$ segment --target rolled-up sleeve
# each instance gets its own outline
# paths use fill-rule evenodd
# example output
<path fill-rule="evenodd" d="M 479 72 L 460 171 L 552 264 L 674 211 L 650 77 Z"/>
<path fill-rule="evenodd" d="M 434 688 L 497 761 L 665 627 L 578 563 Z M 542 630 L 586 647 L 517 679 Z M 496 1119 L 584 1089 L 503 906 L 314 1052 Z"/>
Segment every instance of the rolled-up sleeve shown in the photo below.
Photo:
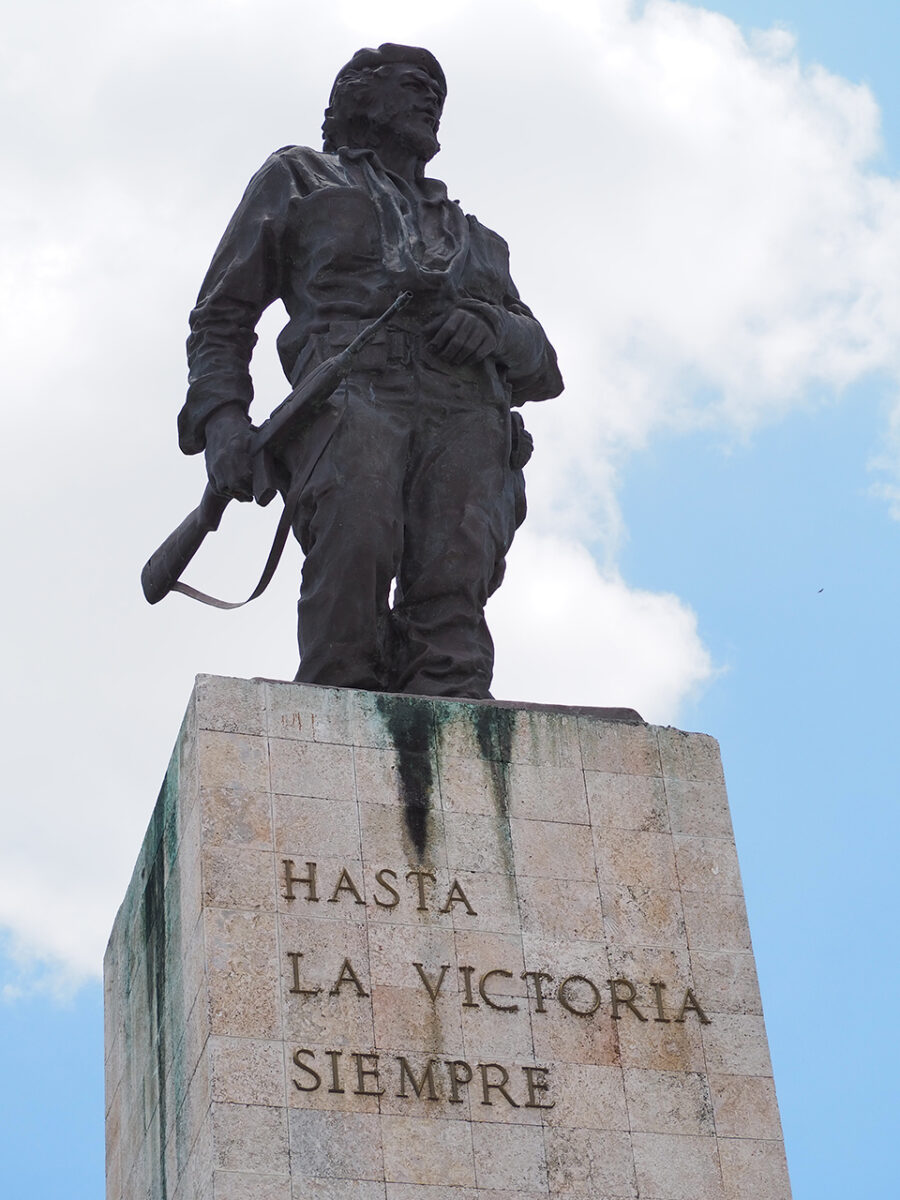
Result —
<path fill-rule="evenodd" d="M 557 361 L 557 356 L 542 327 L 526 305 L 522 303 L 510 279 L 510 290 L 500 311 L 498 357 L 505 361 L 507 368 L 507 377 L 512 390 L 512 403 L 517 406 L 529 401 L 538 401 L 556 397 L 563 391 L 564 385 Z"/>
<path fill-rule="evenodd" d="M 497 342 L 494 358 L 510 389 L 512 405 L 519 406 L 528 401 L 538 401 L 553 398 L 562 392 L 564 385 L 558 366 L 556 353 L 539 322 L 521 299 L 509 272 L 509 248 L 504 239 L 470 215 L 468 219 L 473 241 L 472 254 L 475 261 L 474 278 L 477 286 L 462 303 L 478 312 L 492 326 Z M 484 287 L 484 279 L 490 280 L 488 288 Z"/>
<path fill-rule="evenodd" d="M 257 340 L 255 328 L 263 311 L 281 295 L 283 263 L 282 247 L 293 183 L 288 169 L 277 154 L 272 156 L 252 179 L 216 251 L 190 317 L 190 332 L 187 342 L 189 385 L 186 401 L 178 417 L 179 446 L 187 454 L 199 453 L 205 446 L 205 425 L 209 415 L 222 406 L 238 404 L 247 412 L 254 394 L 248 365 Z"/>

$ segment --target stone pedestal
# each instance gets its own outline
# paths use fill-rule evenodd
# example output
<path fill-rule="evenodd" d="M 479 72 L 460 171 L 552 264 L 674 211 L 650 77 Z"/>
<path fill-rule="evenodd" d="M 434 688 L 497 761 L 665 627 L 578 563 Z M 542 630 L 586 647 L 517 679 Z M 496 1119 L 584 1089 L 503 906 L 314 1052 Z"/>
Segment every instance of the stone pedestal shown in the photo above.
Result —
<path fill-rule="evenodd" d="M 709 737 L 648 726 L 626 712 L 410 699 L 281 683 L 200 677 L 106 956 L 107 1200 L 529 1200 L 555 1195 L 574 1200 L 788 1200 L 790 1193 L 763 1021 L 718 749 Z"/>

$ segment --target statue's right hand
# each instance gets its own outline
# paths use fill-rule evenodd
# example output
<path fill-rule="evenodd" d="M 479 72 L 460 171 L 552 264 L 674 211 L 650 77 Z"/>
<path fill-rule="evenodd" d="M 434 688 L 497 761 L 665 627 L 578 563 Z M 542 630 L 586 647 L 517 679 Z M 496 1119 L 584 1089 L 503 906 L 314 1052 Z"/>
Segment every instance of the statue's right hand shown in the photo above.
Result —
<path fill-rule="evenodd" d="M 208 478 L 214 490 L 220 495 L 241 501 L 253 500 L 251 441 L 251 427 L 247 416 L 239 406 L 229 405 L 217 410 L 210 415 L 205 427 L 206 444 L 205 455 Z"/>

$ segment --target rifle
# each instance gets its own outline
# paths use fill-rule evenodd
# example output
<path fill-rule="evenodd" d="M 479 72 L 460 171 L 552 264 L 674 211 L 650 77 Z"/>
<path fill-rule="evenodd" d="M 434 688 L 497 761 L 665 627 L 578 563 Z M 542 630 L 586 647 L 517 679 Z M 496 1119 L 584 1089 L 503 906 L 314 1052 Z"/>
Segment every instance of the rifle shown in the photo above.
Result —
<path fill-rule="evenodd" d="M 217 600 L 179 581 L 180 577 L 201 546 L 207 534 L 216 530 L 232 497 L 219 495 L 208 482 L 199 504 L 165 540 L 148 560 L 140 575 L 145 599 L 154 605 L 172 590 L 226 610 L 236 608 L 259 596 L 270 581 L 283 550 L 298 499 L 336 427 L 335 423 L 314 455 L 309 470 L 291 486 L 267 562 L 259 582 L 248 600 L 232 603 Z M 272 452 L 281 444 L 295 438 L 350 372 L 359 353 L 373 338 L 377 331 L 412 299 L 412 293 L 407 291 L 400 294 L 389 307 L 358 334 L 345 349 L 320 364 L 305 378 L 259 427 L 252 427 L 251 447 L 254 498 L 262 507 L 269 503 L 278 490 Z"/>

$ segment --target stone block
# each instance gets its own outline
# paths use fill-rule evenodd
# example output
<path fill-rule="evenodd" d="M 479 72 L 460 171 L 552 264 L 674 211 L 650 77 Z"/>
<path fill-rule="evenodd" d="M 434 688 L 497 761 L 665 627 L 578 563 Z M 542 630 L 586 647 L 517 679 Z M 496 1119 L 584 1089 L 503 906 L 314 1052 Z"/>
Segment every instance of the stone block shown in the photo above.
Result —
<path fill-rule="evenodd" d="M 525 1061 L 515 1061 L 508 1057 L 501 1063 L 491 1063 L 488 1055 L 485 1064 L 485 1076 L 489 1090 L 485 1099 L 480 1078 L 479 1085 L 470 1096 L 468 1119 L 474 1124 L 496 1127 L 519 1126 L 542 1127 L 548 1110 L 543 1107 L 530 1107 L 524 1102 L 527 1091 L 517 1083 L 526 1065 L 533 1067 L 535 1056 L 530 1050 Z M 515 1108 L 490 1086 L 503 1081 L 503 1071 L 509 1072 L 510 1080 L 505 1086 L 514 1088 L 510 1093 L 515 1102 Z M 535 1092 L 535 1099 L 549 1104 L 549 1093 Z M 534 1080 L 547 1082 L 546 1077 L 535 1075 Z"/>
<path fill-rule="evenodd" d="M 426 995 L 429 986 L 438 993 L 457 993 L 462 985 L 458 972 L 458 961 L 468 962 L 470 958 L 457 959 L 457 947 L 460 938 L 470 939 L 464 945 L 473 950 L 481 944 L 480 939 L 486 937 L 505 945 L 502 935 L 473 933 L 457 934 L 448 922 L 438 926 L 430 924 L 404 925 L 369 925 L 367 934 L 371 977 L 374 985 L 424 987 Z M 428 983 L 422 983 L 423 974 Z"/>
<path fill-rule="evenodd" d="M 656 728 L 645 725 L 630 725 L 613 722 L 598 721 L 590 716 L 579 716 L 578 722 L 582 761 L 584 771 L 595 771 L 633 776 L 658 776 L 662 774 Z"/>
<path fill-rule="evenodd" d="M 445 1187 L 431 1187 L 427 1185 L 388 1183 L 386 1187 L 386 1194 L 387 1200 L 449 1200 L 474 1200 L 482 1200 L 488 1194 L 482 1190 L 471 1188 L 454 1188 L 450 1193 Z"/>
<path fill-rule="evenodd" d="M 509 761 L 513 763 L 524 763 L 553 768 L 582 767 L 582 760 L 578 718 L 561 711 L 524 706 L 514 710 L 506 709 L 499 712 L 514 713 L 514 733 Z"/>
<path fill-rule="evenodd" d="M 292 855 L 280 850 L 275 856 L 276 894 L 276 907 L 279 912 L 289 915 L 301 912 L 318 920 L 342 922 L 355 907 L 364 908 L 370 892 L 372 880 L 366 879 L 361 858 L 348 855 L 339 859 L 306 853 Z"/>
<path fill-rule="evenodd" d="M 764 1023 L 761 1015 L 745 1014 L 716 1014 L 714 1020 L 703 1028 L 704 1053 L 709 1071 L 713 1073 L 762 1076 L 771 1076 L 772 1072 Z"/>
<path fill-rule="evenodd" d="M 410 1183 L 443 1188 L 471 1187 L 475 1185 L 475 1168 L 473 1158 L 473 1130 L 466 1121 L 386 1115 L 381 1121 L 385 1181 L 391 1183 Z"/>
<path fill-rule="evenodd" d="M 213 1200 L 292 1200 L 290 1178 L 285 1176 L 276 1176 L 256 1173 L 216 1171 L 213 1180 Z"/>
<path fill-rule="evenodd" d="M 529 991 L 524 975 L 526 964 L 521 934 L 471 930 L 456 930 L 454 936 L 457 963 L 463 966 L 474 965 L 476 978 L 480 979 L 484 973 L 493 968 L 497 968 L 507 973 L 492 977 L 490 984 L 491 994 L 500 997 L 525 997 Z M 462 972 L 456 981 L 457 990 L 462 993 L 466 989 Z"/>
<path fill-rule="evenodd" d="M 517 875 L 521 878 L 540 878 L 558 880 L 581 880 L 593 882 L 596 877 L 592 845 L 586 826 L 555 822 L 512 818 L 510 823 Z"/>
<path fill-rule="evenodd" d="M 513 762 L 508 765 L 506 780 L 509 813 L 511 817 L 586 825 L 590 822 L 587 804 L 584 771 L 578 766 L 546 766 L 541 764 Z"/>
<path fill-rule="evenodd" d="M 267 739 L 263 736 L 231 732 L 201 730 L 198 734 L 197 745 L 198 772 L 205 788 L 260 792 L 270 791 Z"/>
<path fill-rule="evenodd" d="M 236 846 L 246 849 L 270 849 L 272 845 L 272 798 L 266 790 L 254 793 L 241 789 L 204 787 L 200 795 L 201 821 L 201 831 L 204 847 L 223 846 Z"/>
<path fill-rule="evenodd" d="M 355 777 L 352 747 L 339 745 L 271 738 L 269 744 L 271 771 L 271 791 L 284 795 L 317 797 L 338 800 L 355 800 Z"/>
<path fill-rule="evenodd" d="M 507 874 L 491 873 L 479 873 L 457 870 L 443 880 L 439 874 L 435 890 L 441 897 L 444 893 L 438 891 L 442 882 L 457 882 L 470 903 L 472 912 L 463 904 L 454 902 L 449 912 L 454 929 L 466 931 L 479 930 L 500 933 L 516 933 L 521 927 L 518 895 L 516 878 Z M 436 914 L 432 912 L 429 919 L 436 920 Z M 439 909 L 437 916 L 443 916 L 443 909 Z"/>
<path fill-rule="evenodd" d="M 699 951 L 715 952 L 730 951 L 750 952 L 751 940 L 745 905 L 742 894 L 718 894 L 712 903 L 707 893 L 682 890 L 681 895 L 687 939 L 692 952 Z"/>
<path fill-rule="evenodd" d="M 676 1009 L 683 997 L 683 988 L 693 985 L 693 957 L 684 943 L 667 946 L 638 946 L 616 944 L 608 946 L 609 978 L 640 981 L 637 1004 L 648 1017 L 674 1017 L 676 1012 L 671 1011 L 674 1005 Z M 653 980 L 660 984 L 659 994 L 652 987 Z"/>
<path fill-rule="evenodd" d="M 199 677 L 105 960 L 107 1200 L 539 1200 L 787 1200 L 789 1193 L 776 1101 L 718 747 L 710 737 L 651 727 L 612 711 L 394 697 L 294 684 Z"/>
<path fill-rule="evenodd" d="M 266 735 L 268 731 L 266 689 L 260 686 L 257 681 L 204 675 L 199 675 L 196 680 L 194 698 L 198 728 L 202 730 L 247 735 Z"/>
<path fill-rule="evenodd" d="M 676 872 L 676 861 L 672 837 L 666 833 L 610 829 L 595 829 L 593 833 L 598 875 L 601 893 L 608 889 L 649 888 L 659 891 L 670 891 L 679 887 Z"/>
<path fill-rule="evenodd" d="M 292 966 L 286 960 L 282 964 L 282 970 L 285 974 L 282 1005 L 283 1035 L 293 1047 L 336 1048 L 362 1048 L 373 1043 L 373 1012 L 367 996 L 360 996 L 352 984 L 342 987 L 338 994 L 331 994 L 336 982 L 325 980 L 320 994 L 312 996 L 290 993 Z M 373 992 L 366 980 L 365 988 L 368 994 Z M 306 986 L 306 977 L 301 980 L 301 986 Z"/>
<path fill-rule="evenodd" d="M 694 782 L 710 782 L 725 785 L 718 745 L 715 739 L 707 735 L 687 733 L 670 727 L 657 729 L 659 753 L 662 772 L 666 778 Z"/>
<path fill-rule="evenodd" d="M 493 1009 L 482 1003 L 476 1008 L 462 1008 L 461 1015 L 464 1056 L 469 1062 L 495 1059 L 505 1063 L 520 1059 L 527 1061 L 534 1055 L 532 1030 L 527 1007 L 519 998 L 501 995 L 496 991 L 492 991 L 492 1003 L 504 1006 L 503 1010 Z"/>
<path fill-rule="evenodd" d="M 634 1156 L 639 1195 L 650 1197 L 665 1197 L 669 1200 L 725 1200 L 725 1196 L 715 1137 L 641 1132 L 633 1132 Z"/>
<path fill-rule="evenodd" d="M 709 1083 L 715 1116 L 716 1131 L 720 1138 L 747 1138 L 762 1141 L 771 1141 L 780 1139 L 780 1124 L 773 1080 L 769 1077 L 722 1075 L 710 1074 Z"/>
<path fill-rule="evenodd" d="M 762 1008 L 753 955 L 748 951 L 715 953 L 693 949 L 691 953 L 692 969 L 698 992 L 706 998 L 711 1012 L 761 1014 Z"/>
<path fill-rule="evenodd" d="M 203 849 L 201 860 L 203 904 L 209 908 L 262 910 L 270 912 L 274 909 L 276 879 L 275 872 L 275 859 L 271 850 L 230 846 L 208 846 Z"/>
<path fill-rule="evenodd" d="M 384 1163 L 382 1147 L 382 1122 L 377 1114 L 304 1110 L 292 1110 L 289 1114 L 291 1173 L 294 1178 L 314 1177 L 337 1180 L 384 1181 Z"/>
<path fill-rule="evenodd" d="M 658 1023 L 650 1016 L 643 1025 L 627 1012 L 616 1024 L 620 1059 L 623 1067 L 691 1074 L 704 1072 L 706 1066 L 701 1031 L 695 1023 Z"/>
<path fill-rule="evenodd" d="M 360 836 L 358 811 L 354 801 L 281 795 L 276 793 L 272 798 L 272 820 L 274 827 L 274 846 L 279 859 L 292 858 L 300 862 L 330 859 L 340 862 L 361 862 Z M 273 840 L 270 832 L 268 844 Z"/>
<path fill-rule="evenodd" d="M 359 817 L 363 860 L 373 871 L 392 863 L 409 863 L 425 869 L 447 869 L 447 846 L 444 830 L 444 814 L 434 807 L 424 810 L 423 824 L 425 843 L 423 851 L 419 854 L 409 825 L 402 815 L 403 810 L 397 806 L 368 803 L 360 806 Z"/>
<path fill-rule="evenodd" d="M 574 940 L 604 943 L 604 929 L 599 890 L 595 880 L 565 880 L 522 877 L 517 881 L 521 913 L 521 927 L 526 934 L 564 942 Z M 516 918 L 513 928 L 519 924 Z"/>
<path fill-rule="evenodd" d="M 736 853 L 733 842 L 723 838 L 707 838 L 677 835 L 673 839 L 680 886 L 687 891 L 695 893 L 721 892 L 734 895 L 742 892 Z"/>
<path fill-rule="evenodd" d="M 547 1186 L 547 1166 L 543 1130 L 539 1127 L 493 1124 L 476 1124 L 471 1127 L 474 1153 L 474 1168 L 479 1188 L 500 1189 L 517 1194 L 531 1192 L 541 1193 Z"/>
<path fill-rule="evenodd" d="M 215 1167 L 225 1170 L 288 1175 L 290 1170 L 287 1112 L 285 1108 L 231 1103 L 217 1103 L 212 1106 L 213 1160 Z"/>
<path fill-rule="evenodd" d="M 442 816 L 446 845 L 446 861 L 448 869 L 454 875 L 460 871 L 476 874 L 486 873 L 515 876 L 515 868 L 509 820 L 499 816 L 468 813 L 446 813 Z"/>
<path fill-rule="evenodd" d="M 703 1073 L 652 1070 L 628 1068 L 624 1074 L 630 1126 L 633 1131 L 694 1136 L 709 1136 L 716 1132 L 709 1084 Z"/>
<path fill-rule="evenodd" d="M 638 1197 L 631 1137 L 627 1132 L 591 1129 L 572 1129 L 561 1127 L 545 1129 L 546 1157 L 550 1194 L 578 1194 L 619 1200 Z"/>
<path fill-rule="evenodd" d="M 790 1200 L 790 1188 L 783 1144 L 782 1140 L 762 1141 L 747 1139 L 723 1139 L 718 1142 L 726 1200 Z"/>
<path fill-rule="evenodd" d="M 407 1185 L 388 1185 L 388 1191 L 384 1182 L 375 1182 L 321 1179 L 307 1179 L 297 1176 L 294 1181 L 294 1189 L 291 1200 L 384 1200 L 393 1194 L 389 1188 L 403 1187 Z"/>
<path fill-rule="evenodd" d="M 441 806 L 447 812 L 496 816 L 503 816 L 508 810 L 508 764 L 498 764 L 480 757 L 468 758 L 441 754 L 438 770 L 438 783 Z"/>
<path fill-rule="evenodd" d="M 320 687 L 312 688 L 299 688 L 291 684 L 269 681 L 257 687 L 266 709 L 266 730 L 270 738 L 289 740 L 332 743 L 342 746 L 354 745 L 351 695 L 344 689 Z"/>
<path fill-rule="evenodd" d="M 501 763 L 525 763 L 555 767 L 582 767 L 577 718 L 559 710 L 550 710 L 529 706 L 495 705 L 436 701 L 435 705 L 437 746 L 440 758 L 478 758 Z"/>
<path fill-rule="evenodd" d="M 285 1069 L 283 1043 L 280 1039 L 268 1041 L 246 1038 L 213 1036 L 209 1039 L 210 1079 L 210 1092 L 212 1101 L 240 1105 L 258 1105 L 280 1108 L 285 1106 Z"/>
<path fill-rule="evenodd" d="M 381 747 L 357 747 L 354 751 L 357 796 L 360 804 L 373 804 L 399 806 L 403 804 L 403 785 L 399 757 L 393 748 Z M 430 795 L 431 802 L 439 801 L 440 792 L 434 789 Z"/>
<path fill-rule="evenodd" d="M 423 987 L 393 987 L 377 986 L 373 989 L 372 1002 L 376 1045 L 401 1052 L 408 1050 L 422 1054 L 436 1054 L 446 1057 L 465 1057 L 462 1029 L 462 1013 L 458 994 L 442 991 L 433 1002 Z"/>
<path fill-rule="evenodd" d="M 633 775 L 585 769 L 584 773 L 590 820 L 596 833 L 608 830 L 629 830 L 657 833 L 669 833 L 669 815 L 666 802 L 667 785 L 659 775 Z"/>
<path fill-rule="evenodd" d="M 532 1034 L 535 1060 L 543 1062 L 607 1065 L 618 1065 L 621 1061 L 616 1027 L 614 1022 L 607 1020 L 591 1020 L 566 1011 L 558 1005 L 543 1014 L 535 1013 L 532 1018 Z"/>
<path fill-rule="evenodd" d="M 665 791 L 672 833 L 706 837 L 733 838 L 733 834 L 725 786 L 723 781 L 691 781 L 668 777 L 665 781 Z"/>
<path fill-rule="evenodd" d="M 376 1058 L 356 1051 L 362 1039 L 354 1038 L 348 1045 L 340 1046 L 337 1038 L 331 1038 L 321 1047 L 306 1039 L 303 1046 L 285 1044 L 285 1068 L 287 1079 L 287 1102 L 289 1108 L 340 1113 L 360 1113 L 377 1114 L 384 1111 L 382 1103 L 385 1094 Z"/>
<path fill-rule="evenodd" d="M 276 920 L 273 912 L 252 913 L 208 908 L 205 915 L 206 982 L 212 1031 L 226 1035 L 268 1038 L 281 1036 L 281 1017 L 278 996 L 279 961 L 276 943 Z"/>
<path fill-rule="evenodd" d="M 645 946 L 666 947 L 685 944 L 686 938 L 685 922 L 682 905 L 682 894 L 676 889 L 658 889 L 636 884 L 624 886 L 610 886 L 602 889 L 602 906 L 606 932 L 611 945 Z"/>
<path fill-rule="evenodd" d="M 556 1086 L 554 1107 L 543 1114 L 543 1119 L 549 1126 L 587 1129 L 626 1130 L 630 1128 L 622 1071 L 618 1066 L 589 1063 L 561 1063 L 554 1070 Z"/>

